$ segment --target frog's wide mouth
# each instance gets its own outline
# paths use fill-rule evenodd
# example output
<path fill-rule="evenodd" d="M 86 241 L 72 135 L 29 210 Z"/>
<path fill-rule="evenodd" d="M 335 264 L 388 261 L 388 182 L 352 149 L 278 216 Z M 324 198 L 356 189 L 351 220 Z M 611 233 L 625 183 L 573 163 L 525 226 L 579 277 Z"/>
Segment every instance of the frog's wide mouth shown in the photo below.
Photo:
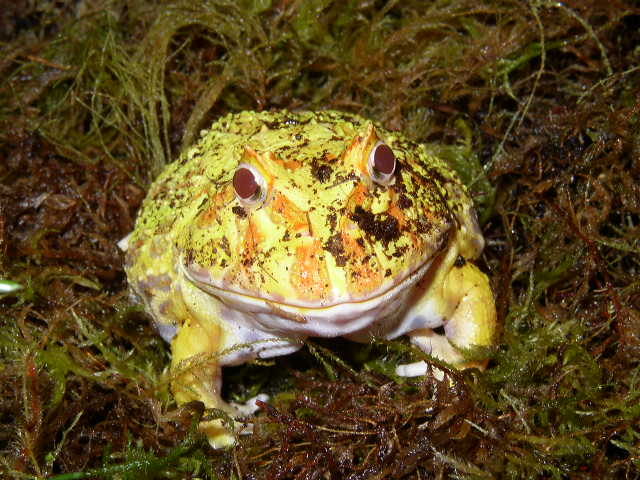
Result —
<path fill-rule="evenodd" d="M 310 301 L 298 300 L 290 301 L 270 295 L 260 295 L 250 291 L 224 285 L 222 281 L 213 280 L 203 268 L 200 272 L 198 267 L 186 266 L 184 262 L 179 262 L 180 269 L 187 279 L 202 290 L 222 299 L 234 300 L 249 305 L 266 305 L 271 309 L 283 314 L 300 315 L 322 312 L 337 311 L 349 307 L 353 308 L 359 306 L 366 309 L 369 304 L 383 302 L 396 296 L 401 292 L 410 290 L 413 285 L 424 276 L 429 269 L 436 254 L 434 254 L 412 269 L 408 269 L 378 289 L 361 296 L 351 296 L 343 295 L 329 301 Z"/>
<path fill-rule="evenodd" d="M 384 287 L 373 291 L 366 295 L 349 297 L 345 296 L 331 302 L 292 302 L 230 288 L 210 282 L 208 277 L 202 278 L 197 271 L 181 263 L 179 268 L 186 280 L 204 292 L 219 300 L 221 304 L 219 314 L 228 320 L 250 329 L 255 328 L 260 330 L 293 336 L 311 336 L 334 337 L 356 334 L 365 331 L 382 333 L 386 325 L 398 318 L 410 304 L 416 283 L 428 274 L 436 254 L 434 253 L 415 268 L 405 271 L 405 275 L 398 275 Z"/>

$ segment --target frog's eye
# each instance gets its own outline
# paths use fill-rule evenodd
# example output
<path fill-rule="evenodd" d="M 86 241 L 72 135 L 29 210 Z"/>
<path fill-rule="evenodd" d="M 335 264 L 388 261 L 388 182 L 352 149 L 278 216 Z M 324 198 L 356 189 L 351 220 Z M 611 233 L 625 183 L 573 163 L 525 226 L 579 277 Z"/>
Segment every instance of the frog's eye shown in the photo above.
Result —
<path fill-rule="evenodd" d="M 373 181 L 382 185 L 387 185 L 391 183 L 396 166 L 396 158 L 391 148 L 386 144 L 382 142 L 378 142 L 371 151 L 368 162 L 370 175 Z"/>
<path fill-rule="evenodd" d="M 232 183 L 237 197 L 241 203 L 247 206 L 256 206 L 261 204 L 266 197 L 267 188 L 265 179 L 256 168 L 246 163 L 241 163 L 237 168 L 234 174 Z"/>

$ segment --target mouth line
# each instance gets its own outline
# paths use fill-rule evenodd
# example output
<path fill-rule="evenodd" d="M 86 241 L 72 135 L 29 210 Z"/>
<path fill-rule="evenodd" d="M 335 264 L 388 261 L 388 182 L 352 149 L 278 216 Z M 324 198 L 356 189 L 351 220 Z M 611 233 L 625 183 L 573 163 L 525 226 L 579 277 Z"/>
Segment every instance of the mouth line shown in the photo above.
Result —
<path fill-rule="evenodd" d="M 348 305 L 364 304 L 377 301 L 385 297 L 391 297 L 396 292 L 401 290 L 407 285 L 414 283 L 425 274 L 432 262 L 435 254 L 422 261 L 417 267 L 400 277 L 399 281 L 394 282 L 382 290 L 377 290 L 366 296 L 336 301 L 328 303 L 314 302 L 285 302 L 268 297 L 257 295 L 251 292 L 227 288 L 196 278 L 192 272 L 185 266 L 183 261 L 179 261 L 180 268 L 188 279 L 200 289 L 211 294 L 238 299 L 244 299 L 250 302 L 261 302 L 273 308 L 284 311 L 294 312 L 298 311 L 304 312 L 328 310 Z"/>

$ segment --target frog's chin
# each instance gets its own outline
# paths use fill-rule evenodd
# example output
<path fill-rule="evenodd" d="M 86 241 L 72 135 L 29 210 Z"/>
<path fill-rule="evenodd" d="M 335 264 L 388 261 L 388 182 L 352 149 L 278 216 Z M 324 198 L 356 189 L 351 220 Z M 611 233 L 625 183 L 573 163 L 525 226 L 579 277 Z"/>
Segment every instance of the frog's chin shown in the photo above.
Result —
<path fill-rule="evenodd" d="M 212 295 L 225 305 L 227 314 L 231 312 L 234 321 L 250 328 L 257 327 L 267 331 L 307 336 L 333 337 L 347 335 L 369 328 L 375 335 L 377 329 L 370 326 L 379 324 L 381 332 L 391 320 L 400 316 L 409 305 L 413 287 L 428 271 L 433 259 L 432 256 L 417 267 L 407 272 L 389 285 L 360 298 L 353 298 L 343 301 L 320 305 L 316 303 L 289 303 L 258 296 L 245 292 L 224 288 L 205 281 L 194 272 L 182 265 L 181 270 L 188 280 L 202 290 Z"/>

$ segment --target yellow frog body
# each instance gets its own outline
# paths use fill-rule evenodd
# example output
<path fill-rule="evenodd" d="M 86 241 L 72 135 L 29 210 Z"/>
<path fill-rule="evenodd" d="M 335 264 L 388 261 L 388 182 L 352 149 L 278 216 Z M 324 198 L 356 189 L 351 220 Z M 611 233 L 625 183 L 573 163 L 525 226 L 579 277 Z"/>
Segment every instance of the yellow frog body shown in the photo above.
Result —
<path fill-rule="evenodd" d="M 126 246 L 126 272 L 133 291 L 152 316 L 161 336 L 172 345 L 173 392 L 179 404 L 198 399 L 210 408 L 221 408 L 236 416 L 239 410 L 221 400 L 221 367 L 295 352 L 307 337 L 344 337 L 364 343 L 374 337 L 391 339 L 407 333 L 422 350 L 461 368 L 467 366 L 459 349 L 492 345 L 496 328 L 495 302 L 486 276 L 468 261 L 480 256 L 484 242 L 469 195 L 456 174 L 441 160 L 429 154 L 424 147 L 359 116 L 335 111 L 309 112 L 278 111 L 232 113 L 214 123 L 195 145 L 165 169 L 151 187 Z M 234 441 L 219 419 L 201 425 L 213 446 L 223 446 Z M 424 362 L 397 366 L 398 375 L 423 375 L 427 369 Z"/>

